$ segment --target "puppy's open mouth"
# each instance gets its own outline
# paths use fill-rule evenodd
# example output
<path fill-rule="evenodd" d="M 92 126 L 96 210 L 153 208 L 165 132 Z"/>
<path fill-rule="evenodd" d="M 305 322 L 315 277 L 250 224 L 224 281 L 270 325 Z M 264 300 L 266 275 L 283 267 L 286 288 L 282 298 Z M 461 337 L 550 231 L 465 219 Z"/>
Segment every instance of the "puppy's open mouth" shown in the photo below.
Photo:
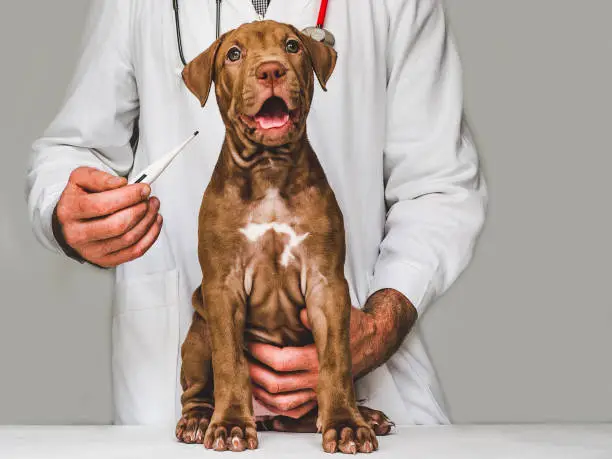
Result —
<path fill-rule="evenodd" d="M 260 128 L 265 129 L 270 129 L 282 127 L 289 122 L 289 111 L 287 105 L 281 98 L 275 96 L 266 100 L 259 112 L 254 117 L 255 120 Z"/>
<path fill-rule="evenodd" d="M 279 129 L 287 127 L 296 115 L 297 110 L 290 111 L 285 101 L 280 97 L 276 96 L 272 96 L 265 101 L 259 111 L 254 116 L 242 115 L 243 121 L 250 127 L 259 130 L 267 131 L 268 130 Z"/>

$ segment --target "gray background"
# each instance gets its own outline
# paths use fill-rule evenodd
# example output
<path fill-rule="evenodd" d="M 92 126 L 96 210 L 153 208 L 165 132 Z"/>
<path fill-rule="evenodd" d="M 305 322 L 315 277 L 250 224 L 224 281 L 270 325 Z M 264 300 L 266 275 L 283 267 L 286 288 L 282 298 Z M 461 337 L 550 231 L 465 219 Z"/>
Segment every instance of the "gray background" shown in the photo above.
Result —
<path fill-rule="evenodd" d="M 466 107 L 481 153 L 491 193 L 489 218 L 473 264 L 446 296 L 423 317 L 427 341 L 446 392 L 453 419 L 458 422 L 612 421 L 612 301 L 609 297 L 612 224 L 609 187 L 612 164 L 610 141 L 612 98 L 612 36 L 609 32 L 612 3 L 608 0 L 561 1 L 557 0 L 462 0 L 446 4 L 464 64 Z M 47 252 L 36 243 L 28 224 L 22 191 L 28 146 L 42 132 L 59 107 L 76 62 L 89 1 L 57 0 L 50 2 L 23 0 L 4 5 L 0 21 L 0 53 L 2 57 L 0 123 L 4 163 L 0 176 L 0 423 L 107 423 L 111 420 L 110 389 L 110 274 L 79 265 Z"/>

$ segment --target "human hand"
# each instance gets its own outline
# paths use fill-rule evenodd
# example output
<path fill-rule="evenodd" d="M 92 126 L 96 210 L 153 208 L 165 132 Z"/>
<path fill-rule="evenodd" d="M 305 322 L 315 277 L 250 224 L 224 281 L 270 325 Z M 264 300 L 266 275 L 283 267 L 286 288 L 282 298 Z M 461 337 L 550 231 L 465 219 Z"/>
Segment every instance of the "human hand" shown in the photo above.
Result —
<path fill-rule="evenodd" d="M 316 389 L 318 380 L 319 370 L 317 351 L 314 344 L 301 347 L 287 347 L 281 348 L 271 345 L 253 342 L 246 345 L 252 358 L 249 362 L 250 375 L 253 383 L 253 394 L 260 403 L 274 413 L 293 418 L 300 418 L 316 406 Z M 353 370 L 354 376 L 365 369 L 364 365 L 368 356 L 371 338 L 376 329 L 373 317 L 356 308 L 352 308 L 350 329 Z M 300 311 L 300 319 L 306 328 L 311 329 L 306 309 Z"/>
<path fill-rule="evenodd" d="M 61 246 L 69 249 L 88 262 L 106 268 L 114 267 L 140 257 L 153 245 L 159 235 L 163 221 L 159 212 L 160 202 L 156 197 L 149 198 L 151 190 L 148 184 L 127 185 L 127 180 L 90 167 L 79 167 L 72 172 L 69 180 L 56 206 L 53 216 L 53 232 Z"/>
<path fill-rule="evenodd" d="M 299 347 L 279 347 L 262 343 L 251 342 L 246 345 L 250 355 L 249 362 L 249 369 L 254 397 L 265 407 L 274 413 L 298 419 L 316 407 L 316 390 L 318 379 L 318 359 L 315 344 Z"/>
<path fill-rule="evenodd" d="M 311 411 L 316 405 L 316 391 L 319 370 L 317 353 L 315 345 L 282 348 L 260 343 L 248 343 L 250 376 L 253 383 L 253 394 L 258 401 L 274 413 L 296 419 Z M 391 289 L 384 289 L 376 292 L 369 297 L 363 309 L 351 307 L 350 328 L 350 340 L 352 371 L 355 380 L 363 376 L 387 361 L 397 349 L 416 321 L 417 313 L 410 301 L 398 291 Z M 311 329 L 306 308 L 300 310 L 300 319 L 306 328 Z M 299 425 L 295 424 L 292 428 L 299 429 Z"/>

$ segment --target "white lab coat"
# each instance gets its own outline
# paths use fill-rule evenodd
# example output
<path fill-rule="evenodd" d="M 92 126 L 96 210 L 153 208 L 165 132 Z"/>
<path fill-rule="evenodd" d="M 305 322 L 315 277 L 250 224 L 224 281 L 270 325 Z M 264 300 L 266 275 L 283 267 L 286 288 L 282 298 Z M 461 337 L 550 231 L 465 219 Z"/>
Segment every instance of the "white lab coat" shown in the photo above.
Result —
<path fill-rule="evenodd" d="M 325 93 L 317 87 L 308 121 L 308 135 L 340 203 L 347 231 L 347 257 L 345 269 L 353 305 L 361 307 L 372 292 L 389 286 L 405 294 L 422 314 L 428 304 L 450 286 L 470 260 L 474 244 L 484 220 L 486 193 L 479 171 L 478 158 L 463 119 L 461 71 L 455 47 L 447 32 L 442 8 L 438 0 L 330 0 L 326 25 L 335 35 L 339 61 Z M 88 27 L 90 37 L 63 108 L 41 139 L 35 143 L 28 178 L 29 213 L 36 236 L 50 249 L 60 251 L 51 232 L 51 214 L 72 169 L 84 164 L 123 176 L 136 173 L 198 129 L 202 133 L 153 185 L 153 194 L 159 197 L 165 224 L 157 243 L 141 258 L 117 268 L 113 323 L 113 384 L 116 423 L 172 425 L 180 415 L 180 347 L 192 318 L 191 293 L 202 280 L 197 258 L 197 215 L 201 199 L 219 153 L 225 131 L 213 96 L 203 110 L 182 82 L 171 0 L 107 0 L 96 3 Z M 397 424 L 447 424 L 440 387 L 421 340 L 418 323 L 395 355 L 386 364 L 357 382 L 357 393 L 368 405 L 386 412 Z M 215 0 L 181 0 L 181 19 L 185 55 L 190 61 L 214 41 Z M 302 28 L 316 23 L 318 0 L 272 0 L 266 17 Z M 222 31 L 258 19 L 250 0 L 223 1 Z M 134 155 L 128 143 L 139 114 L 140 142 Z"/>

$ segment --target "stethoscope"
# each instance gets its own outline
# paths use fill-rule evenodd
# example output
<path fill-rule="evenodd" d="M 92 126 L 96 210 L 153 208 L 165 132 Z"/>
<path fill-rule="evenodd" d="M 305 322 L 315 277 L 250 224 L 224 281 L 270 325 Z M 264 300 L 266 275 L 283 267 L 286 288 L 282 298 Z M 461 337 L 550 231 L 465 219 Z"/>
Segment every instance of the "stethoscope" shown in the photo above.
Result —
<path fill-rule="evenodd" d="M 309 36 L 314 40 L 325 43 L 329 46 L 333 47 L 335 43 L 335 39 L 332 33 L 324 28 L 324 24 L 327 10 L 328 0 L 321 0 L 317 22 L 315 26 L 308 27 L 302 30 L 302 33 Z M 174 11 L 178 50 L 181 61 L 185 67 L 187 64 L 183 50 L 180 22 L 179 9 L 179 4 L 178 0 L 173 0 L 173 7 Z M 216 38 L 218 39 L 220 35 L 221 23 L 221 8 L 222 0 L 216 0 Z"/>

